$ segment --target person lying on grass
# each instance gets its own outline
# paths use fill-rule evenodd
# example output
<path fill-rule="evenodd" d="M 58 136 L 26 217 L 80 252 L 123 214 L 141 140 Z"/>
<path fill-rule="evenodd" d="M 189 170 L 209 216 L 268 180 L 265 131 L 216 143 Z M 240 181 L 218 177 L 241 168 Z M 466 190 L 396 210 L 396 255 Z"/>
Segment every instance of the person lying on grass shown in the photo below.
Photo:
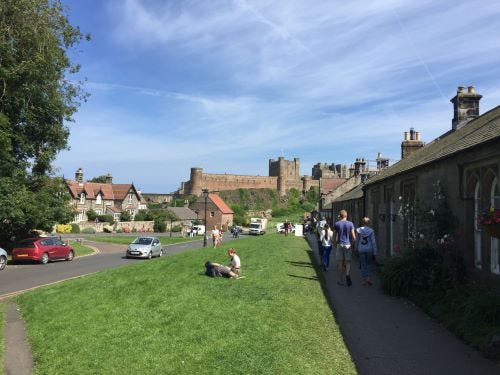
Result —
<path fill-rule="evenodd" d="M 212 277 L 225 277 L 234 279 L 238 278 L 238 275 L 232 271 L 229 267 L 213 262 L 207 261 L 205 264 L 206 271 L 205 272 L 206 275 Z"/>

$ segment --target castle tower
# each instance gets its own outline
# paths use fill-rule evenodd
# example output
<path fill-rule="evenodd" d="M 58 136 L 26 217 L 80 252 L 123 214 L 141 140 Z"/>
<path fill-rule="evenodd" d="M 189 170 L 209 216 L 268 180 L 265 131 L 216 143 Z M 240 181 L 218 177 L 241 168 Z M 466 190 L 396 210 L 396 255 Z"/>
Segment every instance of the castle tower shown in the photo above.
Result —
<path fill-rule="evenodd" d="M 469 86 L 467 92 L 464 92 L 464 87 L 459 86 L 457 90 L 457 95 L 450 100 L 454 106 L 454 116 L 452 120 L 452 130 L 456 130 L 461 128 L 473 119 L 477 118 L 479 115 L 479 102 L 483 95 L 476 94 L 474 86 Z"/>
<path fill-rule="evenodd" d="M 189 195 L 193 195 L 200 196 L 202 192 L 202 186 L 203 170 L 204 169 L 196 167 L 191 168 L 190 182 L 187 190 L 187 194 Z"/>

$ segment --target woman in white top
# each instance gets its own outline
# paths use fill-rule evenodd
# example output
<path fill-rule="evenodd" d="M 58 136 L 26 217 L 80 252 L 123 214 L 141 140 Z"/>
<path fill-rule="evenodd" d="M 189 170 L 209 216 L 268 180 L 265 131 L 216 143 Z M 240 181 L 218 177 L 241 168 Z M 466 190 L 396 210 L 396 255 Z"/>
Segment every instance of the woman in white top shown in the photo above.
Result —
<path fill-rule="evenodd" d="M 239 256 L 236 253 L 236 249 L 232 248 L 231 248 L 229 249 L 228 250 L 228 254 L 231 258 L 231 271 L 238 275 L 239 276 L 240 275 L 241 263 Z"/>
<path fill-rule="evenodd" d="M 328 224 L 325 224 L 322 229 L 320 233 L 320 240 L 322 248 L 322 255 L 321 264 L 324 270 L 324 271 L 328 271 L 329 267 L 330 259 L 330 254 L 332 249 L 333 243 L 333 232 Z"/>

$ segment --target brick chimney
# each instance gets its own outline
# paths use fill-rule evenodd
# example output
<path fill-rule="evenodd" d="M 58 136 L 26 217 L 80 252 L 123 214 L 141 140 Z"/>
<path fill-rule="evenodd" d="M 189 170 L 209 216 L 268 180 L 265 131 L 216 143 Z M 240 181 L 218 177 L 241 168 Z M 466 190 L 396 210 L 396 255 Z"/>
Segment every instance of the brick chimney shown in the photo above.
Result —
<path fill-rule="evenodd" d="M 407 157 L 419 149 L 424 145 L 420 138 L 420 132 L 415 132 L 412 127 L 409 132 L 404 132 L 404 140 L 401 145 L 401 158 L 403 159 Z"/>
<path fill-rule="evenodd" d="M 469 86 L 466 93 L 463 86 L 459 86 L 457 89 L 457 95 L 450 100 L 454 106 L 454 116 L 452 120 L 452 130 L 454 131 L 466 125 L 470 121 L 478 117 L 479 115 L 479 102 L 483 95 L 476 94 L 474 86 Z"/>
<path fill-rule="evenodd" d="M 81 184 L 82 182 L 83 184 L 83 169 L 80 167 L 75 173 L 75 181 Z"/>

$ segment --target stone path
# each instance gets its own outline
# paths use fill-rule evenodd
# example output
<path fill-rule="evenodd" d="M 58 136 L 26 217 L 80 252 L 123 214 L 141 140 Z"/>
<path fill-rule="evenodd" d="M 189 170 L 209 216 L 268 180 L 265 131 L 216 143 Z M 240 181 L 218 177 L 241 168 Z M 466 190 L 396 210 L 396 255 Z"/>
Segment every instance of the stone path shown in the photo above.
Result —
<path fill-rule="evenodd" d="M 443 327 L 429 318 L 419 309 L 404 300 L 390 297 L 382 293 L 379 282 L 375 278 L 375 286 L 361 286 L 360 270 L 355 263 L 350 273 L 354 284 L 350 287 L 337 285 L 335 271 L 322 272 L 326 286 L 324 291 L 331 303 L 345 340 L 360 374 L 365 375 L 407 374 L 412 375 L 441 375 L 445 374 L 462 375 L 500 375 L 500 366 L 486 359 L 477 351 L 466 345 Z M 316 240 L 312 235 L 309 239 L 315 260 L 319 265 L 319 257 Z"/>
<path fill-rule="evenodd" d="M 33 367 L 33 358 L 27 339 L 24 323 L 15 304 L 11 302 L 6 304 L 5 337 L 4 368 L 4 373 L 7 375 L 30 375 Z"/>

